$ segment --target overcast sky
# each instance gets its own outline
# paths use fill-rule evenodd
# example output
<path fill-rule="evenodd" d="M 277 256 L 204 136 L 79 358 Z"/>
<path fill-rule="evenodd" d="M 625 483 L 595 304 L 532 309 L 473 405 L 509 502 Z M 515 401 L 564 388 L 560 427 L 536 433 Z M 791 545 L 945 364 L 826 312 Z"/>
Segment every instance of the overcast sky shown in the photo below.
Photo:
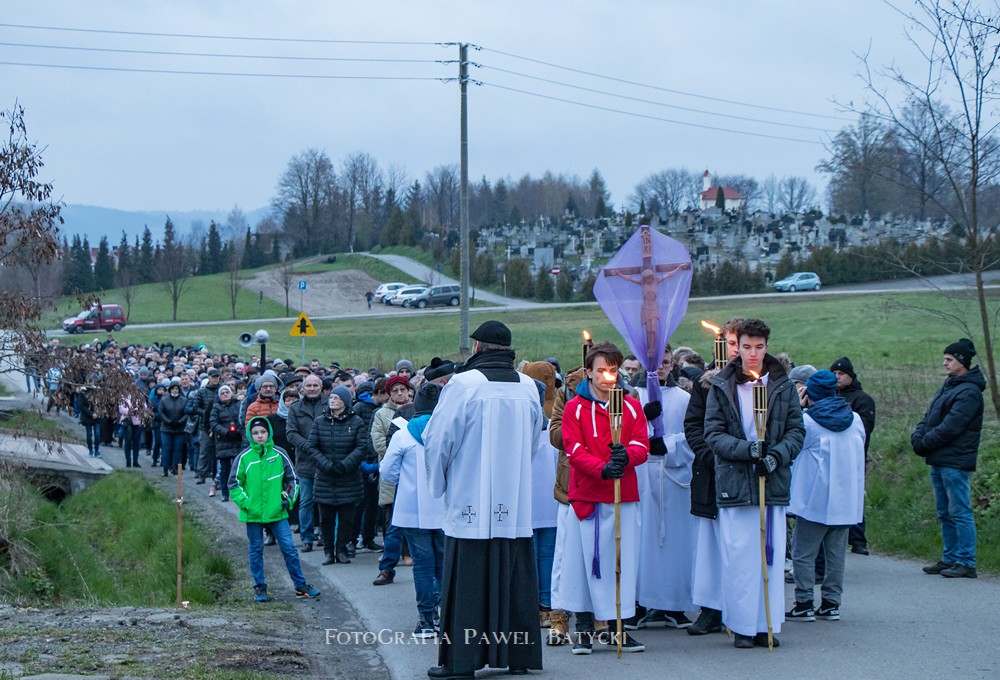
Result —
<path fill-rule="evenodd" d="M 308 147 L 323 149 L 337 163 L 356 150 L 371 153 L 384 168 L 394 164 L 416 179 L 435 166 L 459 161 L 459 85 L 433 79 L 457 77 L 458 47 L 432 43 L 468 41 L 485 49 L 470 51 L 471 77 L 483 84 L 469 90 L 470 178 L 538 176 L 547 171 L 585 177 L 598 167 L 619 206 L 645 175 L 670 167 L 764 176 L 805 175 L 818 186 L 823 178 L 814 171 L 830 134 L 855 120 L 832 102 L 864 101 L 857 54 L 870 50 L 873 64 L 914 64 L 914 49 L 905 42 L 903 17 L 880 0 L 715 0 L 446 1 L 322 2 L 198 0 L 6 1 L 0 20 L 0 108 L 9 108 L 16 98 L 25 109 L 30 137 L 46 146 L 44 175 L 65 202 L 131 210 L 252 209 L 267 205 L 290 158 Z"/>

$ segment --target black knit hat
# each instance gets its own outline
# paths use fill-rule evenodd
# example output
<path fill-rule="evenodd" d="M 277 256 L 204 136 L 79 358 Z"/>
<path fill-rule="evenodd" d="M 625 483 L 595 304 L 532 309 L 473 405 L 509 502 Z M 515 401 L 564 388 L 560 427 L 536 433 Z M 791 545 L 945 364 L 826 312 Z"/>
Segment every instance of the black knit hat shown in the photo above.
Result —
<path fill-rule="evenodd" d="M 969 368 L 973 357 L 977 354 L 973 343 L 970 339 L 962 338 L 957 341 L 949 345 L 944 349 L 944 353 L 955 357 L 965 368 Z"/>
<path fill-rule="evenodd" d="M 850 376 L 855 381 L 857 377 L 854 371 L 853 365 L 851 361 L 848 357 L 844 356 L 836 360 L 831 366 L 829 370 L 832 372 L 839 371 Z"/>
<path fill-rule="evenodd" d="M 433 411 L 438 401 L 442 387 L 435 383 L 428 382 L 421 385 L 414 400 L 414 415 L 428 415 Z"/>

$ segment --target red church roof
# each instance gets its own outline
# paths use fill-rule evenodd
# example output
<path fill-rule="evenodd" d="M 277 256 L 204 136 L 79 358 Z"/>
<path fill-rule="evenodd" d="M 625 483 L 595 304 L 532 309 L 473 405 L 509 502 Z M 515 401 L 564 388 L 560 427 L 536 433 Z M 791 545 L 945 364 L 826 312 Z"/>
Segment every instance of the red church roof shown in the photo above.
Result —
<path fill-rule="evenodd" d="M 722 187 L 725 200 L 743 200 L 744 198 L 741 194 L 731 187 L 727 186 Z M 718 187 L 712 185 L 708 190 L 701 192 L 701 200 L 708 201 L 712 201 L 716 200 L 718 192 Z"/>

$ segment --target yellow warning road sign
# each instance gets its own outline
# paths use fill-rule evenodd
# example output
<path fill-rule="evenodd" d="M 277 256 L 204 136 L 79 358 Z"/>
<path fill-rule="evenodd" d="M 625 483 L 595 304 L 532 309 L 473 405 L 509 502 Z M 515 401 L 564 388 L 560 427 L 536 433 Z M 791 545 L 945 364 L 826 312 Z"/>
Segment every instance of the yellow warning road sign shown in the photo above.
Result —
<path fill-rule="evenodd" d="M 289 333 L 290 336 L 313 337 L 317 335 L 315 328 L 306 314 L 303 311 L 299 316 Z"/>

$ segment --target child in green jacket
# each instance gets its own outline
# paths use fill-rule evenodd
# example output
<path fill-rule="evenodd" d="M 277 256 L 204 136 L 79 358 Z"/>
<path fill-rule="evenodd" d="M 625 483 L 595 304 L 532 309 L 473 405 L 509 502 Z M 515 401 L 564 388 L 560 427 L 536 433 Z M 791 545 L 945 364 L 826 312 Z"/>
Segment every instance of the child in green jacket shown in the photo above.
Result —
<path fill-rule="evenodd" d="M 254 580 L 255 602 L 265 602 L 270 599 L 264 575 L 264 546 L 263 533 L 265 526 L 272 532 L 281 551 L 289 574 L 293 582 L 296 597 L 316 598 L 321 592 L 306 582 L 288 523 L 288 510 L 294 504 L 298 491 L 297 477 L 286 452 L 273 444 L 273 433 L 269 422 L 264 417 L 253 417 L 247 424 L 247 438 L 251 444 L 240 453 L 233 464 L 229 484 L 231 499 L 240 510 L 239 519 L 246 524 L 249 547 L 249 567 Z"/>

